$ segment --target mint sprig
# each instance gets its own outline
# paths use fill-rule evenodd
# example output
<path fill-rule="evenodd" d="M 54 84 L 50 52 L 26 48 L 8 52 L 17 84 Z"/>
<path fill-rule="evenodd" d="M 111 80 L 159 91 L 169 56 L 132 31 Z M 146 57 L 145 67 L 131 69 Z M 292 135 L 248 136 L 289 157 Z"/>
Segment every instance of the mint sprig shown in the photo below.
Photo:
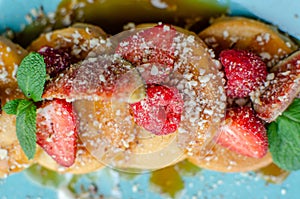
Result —
<path fill-rule="evenodd" d="M 19 87 L 27 98 L 28 99 L 17 99 L 7 102 L 3 108 L 4 111 L 8 114 L 12 114 L 16 115 L 16 132 L 18 140 L 22 148 L 28 159 L 32 159 L 34 157 L 36 150 L 36 108 L 35 102 L 41 101 L 44 88 L 44 85 L 46 81 L 46 65 L 42 56 L 38 53 L 32 52 L 23 59 L 18 69 L 17 74 L 17 81 Z"/>
<path fill-rule="evenodd" d="M 289 171 L 298 170 L 300 169 L 300 99 L 295 99 L 286 111 L 273 122 L 269 125 L 267 130 L 269 143 L 269 148 L 272 155 L 272 158 L 275 164 L 276 164 L 281 168 Z"/>
<path fill-rule="evenodd" d="M 45 82 L 46 80 L 46 65 L 44 61 L 44 59 L 39 53 L 33 52 L 32 52 L 22 60 L 17 72 L 17 79 L 20 90 L 21 89 L 25 96 L 31 99 L 35 102 L 41 101 Z"/>
<path fill-rule="evenodd" d="M 23 100 L 16 100 L 19 102 L 16 109 L 16 116 L 17 114 L 16 121 L 16 134 L 22 148 L 28 158 L 31 159 L 33 158 L 36 150 L 36 107 L 32 101 L 29 101 L 25 99 Z M 14 101 L 10 101 L 14 104 L 15 104 Z"/>

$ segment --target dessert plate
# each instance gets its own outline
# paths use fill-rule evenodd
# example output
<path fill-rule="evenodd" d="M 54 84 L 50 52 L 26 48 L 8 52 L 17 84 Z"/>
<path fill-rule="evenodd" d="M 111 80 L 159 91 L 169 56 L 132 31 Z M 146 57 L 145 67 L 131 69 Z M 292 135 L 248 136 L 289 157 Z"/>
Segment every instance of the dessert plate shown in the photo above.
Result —
<path fill-rule="evenodd" d="M 175 166 L 151 173 L 139 174 L 132 174 L 120 172 L 107 167 L 91 174 L 81 175 L 69 175 L 71 174 L 60 175 L 37 166 L 32 167 L 29 169 L 20 173 L 14 174 L 4 179 L 0 179 L 0 199 L 21 198 L 51 198 L 55 199 L 72 198 L 110 198 L 114 199 L 121 198 L 184 198 L 275 198 L 298 198 L 300 192 L 298 186 L 300 183 L 300 171 L 296 171 L 289 174 L 283 172 L 276 178 L 280 183 L 276 182 L 266 174 L 262 176 L 262 172 L 234 173 L 223 173 L 205 170 L 202 170 L 184 161 Z M 213 1 L 214 5 L 219 4 L 223 9 L 229 8 L 228 14 L 233 15 L 240 15 L 254 17 L 275 25 L 281 30 L 300 40 L 300 26 L 294 24 L 300 24 L 300 2 L 289 0 L 285 1 L 275 0 L 269 0 L 263 1 L 255 0 L 251 1 L 235 0 L 221 0 Z M 0 0 L 0 32 L 5 32 L 8 28 L 14 31 L 21 31 L 26 25 L 30 23 L 42 14 L 52 14 L 61 0 L 33 0 L 29 1 L 19 0 Z M 167 1 L 151 0 L 152 5 L 158 8 L 163 9 Z M 97 0 L 90 0 L 86 2 L 93 2 Z M 202 1 L 204 5 L 206 1 Z"/>

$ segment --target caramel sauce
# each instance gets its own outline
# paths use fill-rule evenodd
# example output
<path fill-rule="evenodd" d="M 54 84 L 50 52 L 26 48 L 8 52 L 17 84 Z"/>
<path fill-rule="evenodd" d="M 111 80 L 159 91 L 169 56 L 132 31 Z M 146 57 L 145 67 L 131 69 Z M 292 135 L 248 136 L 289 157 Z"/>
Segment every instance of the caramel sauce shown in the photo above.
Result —
<path fill-rule="evenodd" d="M 209 17 L 216 17 L 226 13 L 227 9 L 226 5 L 220 6 L 217 0 L 205 1 L 207 0 L 173 0 L 132 0 L 128 1 L 110 0 L 93 1 L 89 0 L 62 0 L 53 16 L 41 15 L 29 25 L 24 28 L 24 30 L 16 34 L 15 41 L 25 47 L 33 40 L 39 36 L 43 32 L 47 32 L 51 30 L 69 26 L 76 22 L 83 22 L 96 25 L 102 28 L 109 34 L 115 34 L 122 31 L 125 25 L 129 23 L 139 24 L 142 23 L 155 23 L 159 22 L 168 23 L 193 30 L 198 33 L 203 28 L 209 25 Z"/>

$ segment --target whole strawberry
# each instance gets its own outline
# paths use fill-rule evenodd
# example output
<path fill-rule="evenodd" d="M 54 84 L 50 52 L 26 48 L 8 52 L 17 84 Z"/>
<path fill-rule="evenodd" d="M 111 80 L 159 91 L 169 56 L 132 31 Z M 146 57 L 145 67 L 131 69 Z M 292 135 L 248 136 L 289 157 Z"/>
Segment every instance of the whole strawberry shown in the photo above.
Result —
<path fill-rule="evenodd" d="M 51 47 L 45 46 L 40 49 L 39 49 L 38 53 L 42 55 L 46 64 L 46 69 L 48 75 L 49 73 L 50 77 L 53 77 L 57 75 L 57 74 L 66 68 L 71 64 L 71 57 L 68 53 L 64 51 L 59 49 L 55 49 Z"/>
<path fill-rule="evenodd" d="M 181 116 L 183 109 L 184 103 L 182 97 L 177 89 L 173 87 L 169 87 L 161 85 L 151 84 L 147 84 L 147 98 L 143 99 L 143 100 L 136 103 L 130 104 L 130 111 L 134 118 L 134 121 L 148 131 L 157 135 L 164 135 L 172 133 L 176 131 L 178 127 L 181 120 Z"/>
<path fill-rule="evenodd" d="M 257 158 L 262 158 L 267 153 L 268 149 L 268 142 L 267 138 L 266 129 L 263 123 L 255 114 L 252 108 L 246 106 L 242 107 L 238 107 L 232 108 L 227 110 L 225 120 L 223 124 L 220 129 L 220 132 L 217 138 L 217 143 L 239 154 L 250 157 Z"/>
<path fill-rule="evenodd" d="M 250 93 L 258 88 L 266 80 L 267 74 L 267 67 L 260 57 L 251 52 L 243 50 L 229 49 L 231 50 L 225 50 L 221 52 L 219 58 L 223 66 L 224 66 L 225 74 L 227 81 L 225 88 L 226 88 L 226 92 L 228 97 L 235 98 L 240 98 L 249 96 Z"/>

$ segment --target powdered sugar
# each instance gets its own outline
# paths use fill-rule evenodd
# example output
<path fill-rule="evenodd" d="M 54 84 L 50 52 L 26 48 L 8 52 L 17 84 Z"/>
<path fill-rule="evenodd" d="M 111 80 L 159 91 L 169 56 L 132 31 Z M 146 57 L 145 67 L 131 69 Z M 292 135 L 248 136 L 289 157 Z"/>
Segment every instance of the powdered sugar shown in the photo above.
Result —
<path fill-rule="evenodd" d="M 198 43 L 197 38 L 193 35 L 188 35 L 178 32 L 174 36 L 171 49 L 174 49 L 175 62 L 170 59 L 170 63 L 174 62 L 174 67 L 164 81 L 167 86 L 175 86 L 182 93 L 184 101 L 184 112 L 181 117 L 182 122 L 177 133 L 178 139 L 170 149 L 164 149 L 160 156 L 166 158 L 165 153 L 169 150 L 176 150 L 176 157 L 180 156 L 189 148 L 194 149 L 200 147 L 199 143 L 203 143 L 208 140 L 213 136 L 214 132 L 207 131 L 210 125 L 209 122 L 213 120 L 215 125 L 219 123 L 224 113 L 223 111 L 225 107 L 224 103 L 225 97 L 220 74 L 216 68 L 215 62 L 209 57 L 209 53 Z M 154 158 L 150 152 L 152 139 L 159 139 L 159 137 L 154 137 L 148 140 L 141 141 L 137 136 L 140 132 L 142 136 L 144 131 L 133 122 L 132 116 L 126 111 L 125 104 L 113 101 L 111 105 L 104 103 L 105 109 L 99 109 L 99 113 L 90 112 L 93 116 L 102 117 L 98 121 L 95 127 L 82 123 L 82 130 L 87 132 L 87 129 L 94 128 L 98 129 L 94 139 L 87 138 L 92 136 L 91 132 L 81 134 L 83 140 L 87 141 L 87 147 L 96 153 L 96 157 L 103 160 L 102 152 L 107 151 L 105 163 L 115 166 L 125 164 L 130 164 L 131 158 L 135 157 L 134 151 L 139 151 L 141 147 L 150 147 L 147 156 Z M 143 67 L 149 67 L 149 75 L 156 76 L 160 74 L 161 69 L 159 64 L 152 64 L 148 63 L 150 59 L 146 57 L 142 59 L 136 58 L 132 61 L 140 60 L 143 64 L 139 71 L 144 74 L 148 69 Z M 147 38 L 140 40 L 138 34 L 133 36 L 131 40 L 141 42 L 139 48 L 144 49 L 144 53 L 154 53 L 147 48 L 158 41 Z M 129 40 L 125 40 L 119 43 L 119 48 L 130 49 L 133 53 L 138 53 L 138 51 Z M 90 69 L 85 74 L 88 79 L 77 81 L 83 83 L 92 80 Z M 171 26 L 162 25 L 162 30 L 165 32 L 173 31 Z M 125 157 L 118 161 L 112 157 L 121 152 Z M 108 76 L 98 76 L 100 80 L 110 81 L 106 78 L 110 78 L 112 73 Z M 169 44 L 165 43 L 161 43 L 162 49 Z M 202 142 L 190 142 L 195 139 L 200 139 Z M 87 107 L 88 101 L 84 105 L 79 103 L 81 107 Z M 86 115 L 80 107 L 80 115 Z M 91 62 L 95 58 L 89 58 L 86 63 Z M 172 52 L 169 47 L 166 52 Z M 212 87 L 216 83 L 220 86 Z M 135 163 L 143 167 L 141 163 Z M 133 129 L 132 130 L 132 126 L 137 126 Z M 90 91 L 92 87 L 88 86 Z M 113 135 L 107 135 L 108 132 Z M 113 41 L 113 37 L 109 39 Z"/>

